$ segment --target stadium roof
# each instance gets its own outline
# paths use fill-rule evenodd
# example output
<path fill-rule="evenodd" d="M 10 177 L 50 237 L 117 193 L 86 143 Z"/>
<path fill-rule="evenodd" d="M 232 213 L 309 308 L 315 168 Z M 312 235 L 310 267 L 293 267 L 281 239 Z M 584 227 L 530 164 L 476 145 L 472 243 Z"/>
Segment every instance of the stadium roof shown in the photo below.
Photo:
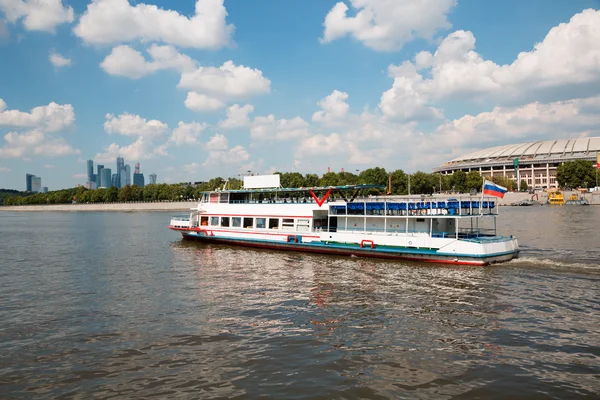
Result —
<path fill-rule="evenodd" d="M 571 159 L 576 158 L 595 157 L 596 153 L 600 152 L 600 137 L 588 137 L 582 138 L 564 140 L 539 141 L 517 144 L 499 146 L 477 151 L 454 159 L 445 164 L 482 163 L 504 160 L 511 160 L 515 158 L 536 160 L 539 159 Z"/>

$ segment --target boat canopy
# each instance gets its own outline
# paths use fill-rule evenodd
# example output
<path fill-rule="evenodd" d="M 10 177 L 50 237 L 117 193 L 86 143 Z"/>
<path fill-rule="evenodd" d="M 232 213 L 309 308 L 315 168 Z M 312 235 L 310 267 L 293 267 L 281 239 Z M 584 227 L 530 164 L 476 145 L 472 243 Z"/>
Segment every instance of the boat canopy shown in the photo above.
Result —
<path fill-rule="evenodd" d="M 369 189 L 379 189 L 383 190 L 387 187 L 383 185 L 367 184 L 358 184 L 356 185 L 328 186 L 320 187 L 311 187 L 289 188 L 268 188 L 246 189 L 233 190 L 227 189 L 223 190 L 205 191 L 200 193 L 206 194 L 217 193 L 271 193 L 278 192 L 276 193 L 285 192 L 307 192 L 311 191 L 315 192 L 320 191 L 327 191 L 332 190 L 345 191 Z"/>

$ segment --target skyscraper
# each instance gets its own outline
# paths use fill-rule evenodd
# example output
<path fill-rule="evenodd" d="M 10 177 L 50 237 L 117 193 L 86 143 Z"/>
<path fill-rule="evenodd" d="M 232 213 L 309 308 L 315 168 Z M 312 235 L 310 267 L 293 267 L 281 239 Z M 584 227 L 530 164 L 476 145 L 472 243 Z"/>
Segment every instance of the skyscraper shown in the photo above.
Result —
<path fill-rule="evenodd" d="M 115 186 L 120 187 L 121 187 L 121 177 L 122 171 L 124 168 L 124 158 L 119 156 L 118 156 L 116 160 L 116 173 L 114 173 L 118 176 L 116 178 L 116 182 Z"/>
<path fill-rule="evenodd" d="M 96 184 L 96 188 L 104 187 L 102 183 L 102 170 L 104 169 L 104 165 L 99 164 L 97 165 Z"/>
<path fill-rule="evenodd" d="M 94 182 L 94 169 L 93 160 L 87 160 L 87 183 L 90 184 L 93 182 Z"/>
<path fill-rule="evenodd" d="M 111 182 L 110 186 L 114 186 L 118 188 L 119 188 L 119 175 L 117 174 L 113 174 L 112 173 Z"/>
<path fill-rule="evenodd" d="M 143 174 L 140 173 L 140 164 L 139 162 L 135 164 L 135 171 L 133 177 L 133 185 L 135 185 L 142 188 L 144 187 L 144 178 Z"/>
<path fill-rule="evenodd" d="M 127 185 L 131 185 L 131 169 L 129 164 L 127 164 L 121 169 L 120 178 L 120 187 L 124 187 Z"/>
<path fill-rule="evenodd" d="M 157 175 L 155 174 L 150 174 L 149 177 L 149 184 L 156 184 L 157 179 Z"/>
<path fill-rule="evenodd" d="M 28 192 L 32 192 L 32 178 L 36 176 L 35 175 L 27 173 L 26 176 L 26 191 Z"/>
<path fill-rule="evenodd" d="M 102 168 L 101 173 L 101 182 L 99 187 L 105 188 L 109 188 L 111 185 L 111 172 L 112 172 L 110 168 Z"/>
<path fill-rule="evenodd" d="M 41 177 L 33 176 L 31 180 L 31 191 L 35 193 L 37 193 L 41 192 L 42 187 L 41 182 Z"/>

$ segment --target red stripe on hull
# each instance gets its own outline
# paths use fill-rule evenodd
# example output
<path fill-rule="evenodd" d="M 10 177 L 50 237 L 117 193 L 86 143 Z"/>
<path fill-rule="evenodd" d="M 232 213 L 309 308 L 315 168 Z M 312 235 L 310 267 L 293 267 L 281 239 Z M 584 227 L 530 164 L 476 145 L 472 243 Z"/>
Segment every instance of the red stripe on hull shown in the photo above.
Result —
<path fill-rule="evenodd" d="M 315 247 L 299 245 L 295 245 L 286 243 L 272 243 L 249 242 L 211 237 L 190 236 L 183 234 L 184 239 L 204 241 L 217 244 L 224 244 L 275 250 L 293 251 L 324 254 L 352 256 L 352 255 L 361 257 L 387 259 L 392 259 L 431 263 L 437 263 L 457 265 L 484 266 L 490 263 L 483 261 L 456 261 L 449 259 L 432 259 L 408 256 L 400 254 L 383 253 L 355 250 L 334 248 L 328 249 L 320 247 Z"/>

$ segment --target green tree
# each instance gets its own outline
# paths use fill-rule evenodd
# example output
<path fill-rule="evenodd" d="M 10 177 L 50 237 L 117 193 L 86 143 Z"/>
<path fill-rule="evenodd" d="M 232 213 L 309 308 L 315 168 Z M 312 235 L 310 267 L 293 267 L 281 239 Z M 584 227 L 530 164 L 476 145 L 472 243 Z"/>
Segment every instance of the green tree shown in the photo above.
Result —
<path fill-rule="evenodd" d="M 318 186 L 337 186 L 338 184 L 338 175 L 334 172 L 330 172 L 323 174 L 319 181 Z"/>
<path fill-rule="evenodd" d="M 466 187 L 466 191 L 476 190 L 477 191 L 481 191 L 483 184 L 483 179 L 481 175 L 478 171 L 472 170 L 473 171 L 469 171 L 466 175 L 465 185 Z"/>
<path fill-rule="evenodd" d="M 522 179 L 520 182 L 520 189 L 522 192 L 526 192 L 528 189 L 528 185 L 526 181 L 527 180 Z"/>
<path fill-rule="evenodd" d="M 374 184 L 378 185 L 387 186 L 388 182 L 388 174 L 384 168 L 378 167 L 374 167 L 361 171 L 358 177 L 358 183 L 363 184 Z"/>
<path fill-rule="evenodd" d="M 118 200 L 118 189 L 116 186 L 112 186 L 107 190 L 106 197 L 106 201 L 109 202 L 117 202 Z"/>
<path fill-rule="evenodd" d="M 588 187 L 595 184 L 595 176 L 596 172 L 594 168 L 594 164 L 592 162 L 584 160 L 578 160 L 574 161 L 568 161 L 558 166 L 556 177 L 558 183 L 560 187 L 569 187 L 573 188 Z"/>
<path fill-rule="evenodd" d="M 467 174 L 461 170 L 456 170 L 450 177 L 449 181 L 451 189 L 457 192 L 461 193 L 465 193 L 467 190 L 466 179 L 467 181 Z"/>
<path fill-rule="evenodd" d="M 102 203 L 106 201 L 106 195 L 107 189 L 101 188 L 102 189 L 98 189 L 94 190 L 91 196 L 91 202 L 96 203 Z"/>
<path fill-rule="evenodd" d="M 399 195 L 404 195 L 408 194 L 407 183 L 408 185 L 408 176 L 403 170 L 399 169 L 391 173 L 391 180 L 392 184 L 391 190 L 392 194 Z"/>
<path fill-rule="evenodd" d="M 306 174 L 304 178 L 304 183 L 305 187 L 314 187 L 319 186 L 319 178 L 317 174 L 312 174 L 308 173 L 310 174 Z"/>

